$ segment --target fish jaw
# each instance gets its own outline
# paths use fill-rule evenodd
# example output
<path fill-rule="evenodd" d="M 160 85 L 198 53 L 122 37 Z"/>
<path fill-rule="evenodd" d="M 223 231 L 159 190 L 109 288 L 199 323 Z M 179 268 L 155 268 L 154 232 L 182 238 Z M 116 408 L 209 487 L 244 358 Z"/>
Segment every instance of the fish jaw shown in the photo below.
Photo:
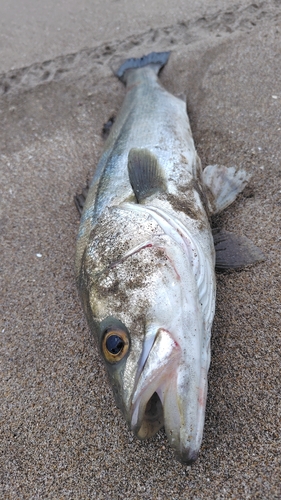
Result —
<path fill-rule="evenodd" d="M 139 373 L 133 394 L 131 406 L 131 428 L 138 438 L 143 439 L 151 437 L 164 425 L 168 439 L 178 459 L 183 463 L 192 464 L 197 458 L 202 439 L 207 391 L 207 369 L 201 367 L 202 361 L 200 357 L 195 361 L 193 357 L 189 367 L 187 361 L 183 359 L 182 349 L 170 332 L 160 327 L 156 334 L 154 342 L 146 359 L 142 361 L 144 365 L 139 367 Z"/>
<path fill-rule="evenodd" d="M 177 458 L 183 463 L 190 465 L 198 458 L 199 451 L 202 440 L 205 416 L 205 411 L 207 395 L 207 371 L 202 366 L 199 371 L 200 375 L 193 373 L 189 373 L 188 379 L 185 372 L 185 367 L 182 365 L 178 370 L 175 383 L 171 390 L 167 391 L 164 396 L 163 403 L 165 426 L 165 431 L 171 446 L 174 450 Z"/>
<path fill-rule="evenodd" d="M 159 430 L 164 424 L 162 403 L 161 399 L 164 388 L 170 381 L 170 376 L 176 369 L 181 353 L 180 347 L 167 330 L 160 328 L 157 333 L 153 345 L 150 350 L 148 356 L 142 356 L 143 367 L 140 364 L 137 376 L 137 381 L 133 392 L 131 412 L 131 428 L 136 435 L 141 439 L 149 438 Z M 156 402 L 153 416 L 151 419 L 151 411 L 147 411 L 147 406 L 156 392 L 159 398 Z M 145 348 L 143 352 L 147 351 L 147 347 L 151 343 L 148 339 L 145 344 Z"/>

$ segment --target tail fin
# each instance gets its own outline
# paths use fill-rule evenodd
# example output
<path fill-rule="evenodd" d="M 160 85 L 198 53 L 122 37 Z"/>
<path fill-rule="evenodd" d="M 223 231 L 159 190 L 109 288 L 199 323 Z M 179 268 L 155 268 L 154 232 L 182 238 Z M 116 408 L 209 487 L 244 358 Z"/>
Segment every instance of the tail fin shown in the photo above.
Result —
<path fill-rule="evenodd" d="M 153 52 L 149 54 L 140 58 L 131 58 L 124 61 L 117 71 L 115 71 L 115 74 L 120 80 L 124 82 L 126 81 L 125 74 L 127 70 L 132 69 L 141 68 L 145 66 L 152 65 L 155 69 L 156 75 L 164 67 L 168 60 L 171 52 Z"/>

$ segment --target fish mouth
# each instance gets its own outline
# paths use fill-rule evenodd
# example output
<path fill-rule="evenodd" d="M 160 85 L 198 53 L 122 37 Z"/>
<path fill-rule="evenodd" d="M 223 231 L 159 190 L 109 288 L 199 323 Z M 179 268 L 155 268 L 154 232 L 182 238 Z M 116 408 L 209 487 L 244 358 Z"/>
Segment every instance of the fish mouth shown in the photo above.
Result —
<path fill-rule="evenodd" d="M 135 433 L 139 439 L 145 439 L 151 437 L 161 429 L 164 425 L 164 415 L 162 403 L 159 396 L 157 392 L 154 392 L 146 404 L 141 422 L 138 426 L 138 430 L 132 429 Z"/>
<path fill-rule="evenodd" d="M 159 329 L 156 334 L 155 339 L 150 338 L 146 341 L 137 376 L 137 381 L 133 393 L 131 413 L 131 428 L 136 435 L 141 439 L 152 437 L 164 424 L 163 397 L 163 389 L 169 381 L 168 376 L 175 369 L 180 356 L 180 348 L 169 332 L 164 329 Z"/>
<path fill-rule="evenodd" d="M 139 439 L 151 438 L 164 424 L 168 439 L 178 459 L 183 463 L 191 465 L 197 458 L 203 431 L 206 395 L 206 390 L 202 392 L 196 379 L 196 387 L 183 376 L 185 369 L 182 362 L 182 350 L 169 331 L 161 328 L 157 332 L 153 344 L 150 340 L 150 346 L 146 347 L 146 356 L 140 365 L 131 404 L 131 429 Z"/>

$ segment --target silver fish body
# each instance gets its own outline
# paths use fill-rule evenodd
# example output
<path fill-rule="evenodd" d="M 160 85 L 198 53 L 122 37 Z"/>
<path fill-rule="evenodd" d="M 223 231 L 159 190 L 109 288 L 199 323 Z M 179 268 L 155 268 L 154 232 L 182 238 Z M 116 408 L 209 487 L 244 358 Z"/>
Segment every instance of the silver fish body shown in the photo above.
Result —
<path fill-rule="evenodd" d="M 203 171 L 194 144 L 184 101 L 172 95 L 161 86 L 157 77 L 158 72 L 168 59 L 167 53 L 149 55 L 139 60 L 128 61 L 119 73 L 126 85 L 127 91 L 123 104 L 107 140 L 87 197 L 81 221 L 77 243 L 76 264 L 77 282 L 85 313 L 91 330 L 95 336 L 107 369 L 117 403 L 134 433 L 141 438 L 150 437 L 164 425 L 170 443 L 181 461 L 191 463 L 196 459 L 202 439 L 207 391 L 207 377 L 210 361 L 210 338 L 215 309 L 215 251 L 209 216 L 227 206 L 245 186 L 247 176 L 244 172 L 212 166 Z"/>

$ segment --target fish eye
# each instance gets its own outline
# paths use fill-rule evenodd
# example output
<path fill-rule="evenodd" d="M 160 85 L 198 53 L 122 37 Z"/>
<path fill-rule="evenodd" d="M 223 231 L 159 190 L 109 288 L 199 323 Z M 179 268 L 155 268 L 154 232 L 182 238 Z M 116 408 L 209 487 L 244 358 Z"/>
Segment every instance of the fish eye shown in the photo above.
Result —
<path fill-rule="evenodd" d="M 115 363 L 119 361 L 124 358 L 128 351 L 129 347 L 129 340 L 127 332 L 123 330 L 118 328 L 119 329 L 108 329 L 104 332 L 104 336 L 102 342 L 102 351 L 106 360 L 111 363 Z"/>

